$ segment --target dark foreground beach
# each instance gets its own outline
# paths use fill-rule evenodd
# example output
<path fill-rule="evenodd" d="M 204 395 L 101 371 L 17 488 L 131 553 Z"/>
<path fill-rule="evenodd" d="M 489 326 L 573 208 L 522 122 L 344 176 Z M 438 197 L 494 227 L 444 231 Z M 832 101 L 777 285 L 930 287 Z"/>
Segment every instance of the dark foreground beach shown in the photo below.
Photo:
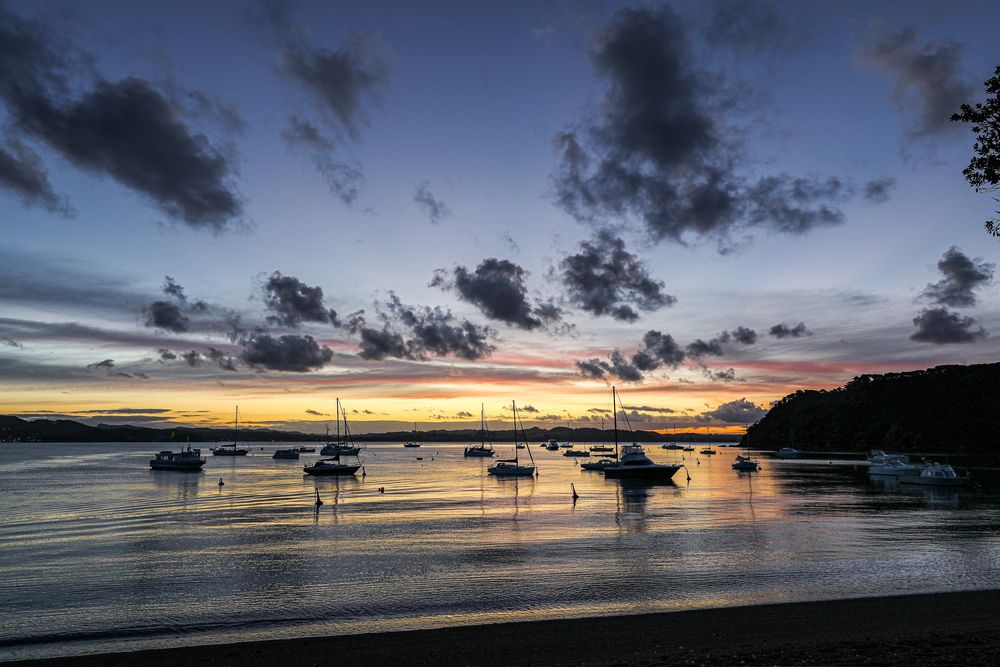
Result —
<path fill-rule="evenodd" d="M 546 665 L 767 664 L 788 665 L 873 664 L 937 665 L 996 664 L 1000 657 L 1000 590 L 977 591 L 724 608 L 626 616 L 501 624 L 412 631 L 201 646 L 7 663 L 21 665 L 140 665 L 148 667 L 187 665 L 316 665 L 339 664 L 366 665 L 496 665 L 515 664 Z"/>

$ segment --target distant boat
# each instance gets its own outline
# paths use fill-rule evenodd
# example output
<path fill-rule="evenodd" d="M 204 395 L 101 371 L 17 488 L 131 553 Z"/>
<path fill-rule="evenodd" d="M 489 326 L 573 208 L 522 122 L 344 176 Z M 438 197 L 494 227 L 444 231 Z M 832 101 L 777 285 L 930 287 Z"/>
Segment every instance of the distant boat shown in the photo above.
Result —
<path fill-rule="evenodd" d="M 551 440 L 545 445 L 545 449 L 549 451 L 557 451 L 560 447 L 559 443 L 555 439 Z"/>
<path fill-rule="evenodd" d="M 674 443 L 666 444 L 661 445 L 661 448 L 667 450 L 683 450 L 684 446 Z"/>
<path fill-rule="evenodd" d="M 905 463 L 908 462 L 908 456 L 902 454 L 886 452 L 880 449 L 874 449 L 869 451 L 867 458 L 868 462 L 879 464 L 900 460 Z"/>
<path fill-rule="evenodd" d="M 614 438 L 617 461 L 612 465 L 604 466 L 603 471 L 606 478 L 620 479 L 665 480 L 671 479 L 682 466 L 658 464 L 649 459 L 642 446 L 634 442 L 619 449 L 619 440 L 617 422 L 617 417 L 620 401 L 616 393 L 616 388 L 612 387 L 613 394 Z M 623 415 L 628 423 L 627 414 L 622 406 Z"/>
<path fill-rule="evenodd" d="M 346 443 L 336 443 L 348 445 L 343 449 L 353 449 L 353 454 L 337 452 L 324 459 L 317 460 L 314 464 L 305 466 L 302 471 L 315 476 L 347 476 L 354 475 L 361 467 L 360 459 L 357 464 L 346 464 L 341 462 L 341 455 L 357 456 L 360 450 Z M 337 398 L 338 439 L 339 441 L 339 426 L 341 417 L 343 416 L 344 434 L 347 439 L 351 438 L 345 410 Z"/>
<path fill-rule="evenodd" d="M 714 455 L 717 453 L 714 449 L 710 447 L 706 447 L 701 450 L 700 453 L 704 455 Z"/>
<path fill-rule="evenodd" d="M 696 451 L 694 446 L 687 445 L 689 446 L 684 446 L 683 445 L 682 450 L 686 452 L 692 452 Z"/>
<path fill-rule="evenodd" d="M 154 470 L 161 470 L 195 472 L 200 471 L 207 461 L 202 457 L 200 449 L 192 449 L 189 443 L 187 447 L 179 452 L 163 451 L 156 454 L 149 462 L 150 468 Z"/>
<path fill-rule="evenodd" d="M 334 456 L 339 455 L 358 456 L 362 448 L 351 443 L 346 443 L 341 440 L 340 425 L 340 417 L 342 412 L 344 416 L 346 430 L 346 413 L 343 409 L 338 398 L 336 400 L 337 428 L 337 436 L 336 441 L 331 442 L 327 442 L 320 452 L 321 456 Z M 329 430 L 327 424 L 327 436 L 329 439 Z"/>
<path fill-rule="evenodd" d="M 592 453 L 614 453 L 614 448 L 608 445 L 598 445 L 596 446 L 590 446 L 588 450 Z"/>
<path fill-rule="evenodd" d="M 512 401 L 512 405 L 514 426 L 515 450 L 513 459 L 498 459 L 495 464 L 487 469 L 488 473 L 497 476 L 505 477 L 516 476 L 521 477 L 525 476 L 530 477 L 536 473 L 536 466 L 534 463 L 530 448 L 527 445 L 526 435 L 524 439 L 527 451 L 532 465 L 521 465 L 519 459 L 518 450 L 516 446 L 518 443 L 518 415 L 516 407 L 516 403 Z M 521 429 L 523 435 L 523 423 Z"/>
<path fill-rule="evenodd" d="M 296 447 L 291 449 L 279 449 L 275 451 L 272 457 L 274 459 L 284 459 L 299 460 L 299 451 Z"/>
<path fill-rule="evenodd" d="M 887 458 L 881 463 L 874 463 L 868 467 L 868 475 L 891 477 L 901 477 L 905 475 L 913 476 L 920 475 L 924 467 L 924 464 L 916 464 L 908 462 L 908 457 L 902 457 L 898 458 Z"/>
<path fill-rule="evenodd" d="M 789 447 L 783 447 L 775 452 L 775 457 L 779 459 L 798 459 L 801 453 L 796 449 Z"/>
<path fill-rule="evenodd" d="M 214 456 L 246 456 L 249 452 L 249 448 L 242 448 L 238 447 L 238 423 L 239 413 L 237 404 L 235 415 L 234 442 L 230 445 L 224 445 L 211 449 Z"/>
<path fill-rule="evenodd" d="M 908 474 L 900 477 L 900 483 L 905 484 L 955 487 L 967 485 L 971 478 L 967 471 L 965 475 L 958 475 L 951 465 L 930 463 L 922 467 L 920 474 Z"/>
<path fill-rule="evenodd" d="M 564 457 L 590 457 L 590 451 L 582 450 L 569 449 L 563 452 Z"/>
<path fill-rule="evenodd" d="M 480 430 L 481 440 L 479 444 L 470 445 L 465 447 L 464 452 L 464 457 L 481 458 L 492 458 L 495 452 L 491 444 L 487 442 L 488 436 L 488 427 L 485 418 L 484 404 L 481 404 L 481 415 Z"/>
<path fill-rule="evenodd" d="M 421 444 L 417 439 L 417 434 L 416 423 L 414 423 L 414 440 L 412 441 L 405 442 L 403 446 L 407 448 L 420 448 Z"/>
<path fill-rule="evenodd" d="M 316 449 L 315 447 L 299 447 L 298 446 L 297 451 L 301 453 L 315 453 Z"/>

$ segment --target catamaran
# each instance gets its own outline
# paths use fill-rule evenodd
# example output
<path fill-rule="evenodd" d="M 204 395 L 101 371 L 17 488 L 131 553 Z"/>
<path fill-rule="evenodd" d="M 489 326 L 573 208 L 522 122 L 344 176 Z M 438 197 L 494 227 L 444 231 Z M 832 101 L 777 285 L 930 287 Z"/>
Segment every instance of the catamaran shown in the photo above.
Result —
<path fill-rule="evenodd" d="M 211 449 L 214 456 L 245 456 L 249 453 L 249 449 L 238 447 L 238 435 L 239 415 L 238 406 L 237 404 L 235 414 L 234 437 L 234 442 L 230 445 L 223 445 Z"/>
<path fill-rule="evenodd" d="M 512 476 L 532 476 L 536 474 L 536 466 L 529 446 L 528 446 L 522 423 L 521 428 L 524 439 L 525 448 L 529 456 L 531 463 L 530 465 L 520 465 L 517 445 L 519 441 L 518 438 L 518 414 L 515 402 L 512 401 L 512 405 L 514 425 L 515 446 L 513 459 L 498 459 L 495 464 L 487 469 L 488 473 L 497 476 L 505 477 Z"/>
<path fill-rule="evenodd" d="M 467 446 L 464 450 L 464 456 L 469 457 L 490 458 L 494 456 L 494 450 L 491 443 L 487 443 L 488 433 L 488 427 L 485 419 L 484 404 L 481 404 L 481 418 L 480 429 L 481 443 Z"/>
<path fill-rule="evenodd" d="M 606 478 L 627 479 L 649 479 L 670 480 L 683 465 L 667 465 L 654 463 L 646 454 L 642 446 L 634 442 L 623 447 L 619 450 L 619 442 L 617 424 L 617 413 L 620 406 L 628 425 L 628 417 L 613 386 L 614 426 L 615 447 L 617 463 L 602 468 Z"/>

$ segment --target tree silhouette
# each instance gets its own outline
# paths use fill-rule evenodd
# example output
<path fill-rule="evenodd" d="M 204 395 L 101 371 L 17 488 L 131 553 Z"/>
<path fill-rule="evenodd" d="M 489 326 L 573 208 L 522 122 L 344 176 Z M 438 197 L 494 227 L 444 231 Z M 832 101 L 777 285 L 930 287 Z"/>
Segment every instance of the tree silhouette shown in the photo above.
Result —
<path fill-rule="evenodd" d="M 977 134 L 976 141 L 973 148 L 975 154 L 968 165 L 963 171 L 965 178 L 976 191 L 994 192 L 1000 188 L 1000 66 L 997 66 L 994 76 L 985 82 L 987 97 L 986 102 L 973 105 L 961 104 L 961 113 L 953 114 L 950 120 L 972 124 L 972 131 Z M 988 233 L 1000 237 L 1000 219 L 989 219 L 984 223 Z M 1000 205 L 1000 199 L 994 197 L 995 201 Z M 996 213 L 1000 217 L 1000 209 Z"/>

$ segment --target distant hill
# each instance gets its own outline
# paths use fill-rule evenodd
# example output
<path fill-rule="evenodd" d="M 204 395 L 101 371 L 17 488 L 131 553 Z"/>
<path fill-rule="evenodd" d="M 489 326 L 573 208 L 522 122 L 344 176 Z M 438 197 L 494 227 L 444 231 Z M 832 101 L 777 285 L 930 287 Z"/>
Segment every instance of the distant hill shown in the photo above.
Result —
<path fill-rule="evenodd" d="M 205 442 L 232 441 L 235 434 L 232 428 L 207 428 L 185 427 L 157 428 L 126 425 L 87 425 L 71 420 L 26 420 L 13 416 L 0 416 L 0 442 L 188 442 Z M 528 440 L 535 443 L 555 438 L 560 441 L 598 442 L 612 439 L 612 433 L 601 429 L 558 427 L 543 429 L 535 427 L 526 430 Z M 679 433 L 667 436 L 649 431 L 635 431 L 630 434 L 622 432 L 620 438 L 646 442 L 667 441 L 716 442 L 732 442 L 738 440 L 738 435 Z M 239 440 L 254 442 L 287 441 L 321 441 L 327 438 L 323 435 L 265 429 L 246 429 L 239 432 Z M 432 430 L 419 432 L 418 437 L 422 442 L 471 442 L 480 440 L 478 430 Z M 354 435 L 354 439 L 361 441 L 406 441 L 414 438 L 412 431 Z M 511 430 L 490 432 L 493 441 L 511 441 L 514 437 Z"/>
<path fill-rule="evenodd" d="M 950 365 L 909 372 L 858 376 L 841 388 L 829 391 L 803 390 L 782 398 L 748 433 L 753 449 L 776 449 L 787 446 L 808 451 L 861 451 L 872 448 L 925 453 L 1000 452 L 1000 363 L 964 366 Z"/>

